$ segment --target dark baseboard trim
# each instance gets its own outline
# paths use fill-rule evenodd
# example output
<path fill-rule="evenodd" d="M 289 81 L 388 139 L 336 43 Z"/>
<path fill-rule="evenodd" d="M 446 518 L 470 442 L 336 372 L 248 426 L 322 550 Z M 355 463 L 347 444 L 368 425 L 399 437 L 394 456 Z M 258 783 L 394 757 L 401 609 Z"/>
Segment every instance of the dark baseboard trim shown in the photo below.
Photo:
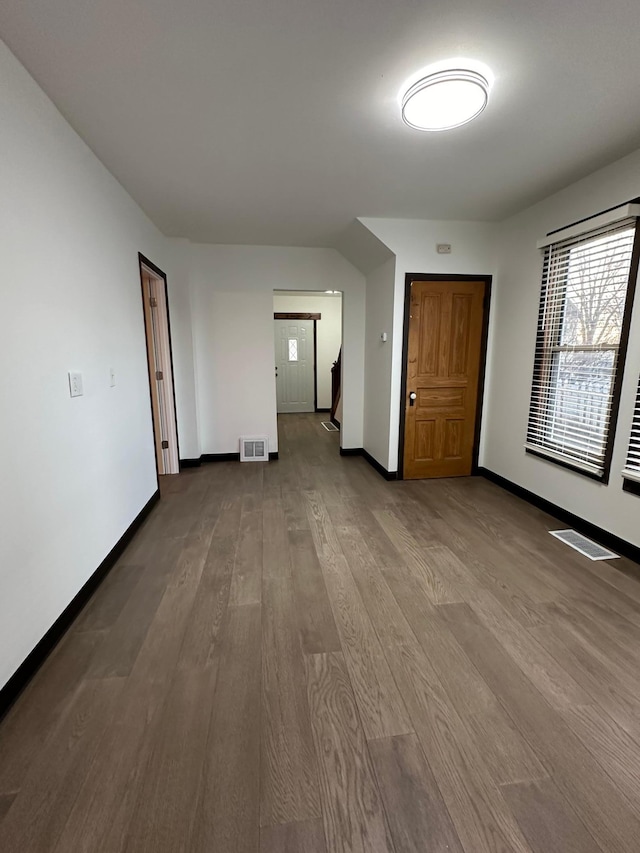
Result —
<path fill-rule="evenodd" d="M 316 413 L 326 413 L 331 411 L 331 409 L 327 407 L 328 408 L 322 407 L 316 407 L 315 410 Z"/>
<path fill-rule="evenodd" d="M 186 459 L 179 459 L 179 466 L 180 470 L 187 468 L 201 467 L 201 458 L 188 458 Z"/>
<path fill-rule="evenodd" d="M 200 458 L 201 463 L 212 463 L 230 461 L 240 461 L 240 452 L 231 453 L 219 453 L 215 454 L 203 453 Z"/>
<path fill-rule="evenodd" d="M 362 455 L 371 466 L 382 476 L 388 481 L 393 481 L 398 479 L 398 471 L 389 471 L 380 464 L 373 456 L 363 449 Z"/>
<path fill-rule="evenodd" d="M 156 490 L 152 496 L 116 544 L 58 618 L 0 691 L 0 720 L 4 716 L 34 676 L 72 624 L 74 620 L 113 567 L 135 534 L 160 498 L 160 491 Z"/>
<path fill-rule="evenodd" d="M 340 448 L 340 456 L 361 456 L 383 477 L 388 481 L 393 481 L 398 479 L 398 471 L 390 472 L 386 469 L 370 454 L 363 448 Z"/>
<path fill-rule="evenodd" d="M 185 468 L 199 467 L 203 463 L 211 463 L 233 461 L 240 461 L 240 452 L 235 453 L 203 454 L 198 458 L 180 460 L 180 469 Z M 280 454 L 277 451 L 273 452 L 269 452 L 269 461 L 273 461 L 278 460 Z"/>
<path fill-rule="evenodd" d="M 617 553 L 635 562 L 640 564 L 640 548 L 608 531 L 547 500 L 519 485 L 484 467 L 478 467 L 478 474 L 482 476 L 520 498 L 530 503 L 539 509 L 555 517 L 574 528 L 579 532 Z"/>

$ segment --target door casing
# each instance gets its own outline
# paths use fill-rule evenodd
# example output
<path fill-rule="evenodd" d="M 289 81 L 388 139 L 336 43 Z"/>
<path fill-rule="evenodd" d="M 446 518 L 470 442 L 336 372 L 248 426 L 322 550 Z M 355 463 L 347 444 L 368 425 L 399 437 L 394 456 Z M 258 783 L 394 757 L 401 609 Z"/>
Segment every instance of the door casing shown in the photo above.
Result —
<path fill-rule="evenodd" d="M 484 282 L 485 286 L 480 358 L 480 366 L 478 382 L 476 416 L 472 462 L 472 475 L 478 472 L 478 461 L 484 392 L 491 294 L 492 276 L 487 275 L 440 274 L 406 273 L 405 280 L 404 313 L 400 410 L 400 419 L 398 457 L 398 479 L 404 479 L 404 458 L 407 379 L 411 285 L 412 281 L 473 281 Z"/>
<path fill-rule="evenodd" d="M 179 458 L 179 437 L 177 419 L 177 409 L 175 391 L 175 373 L 173 361 L 172 345 L 171 324 L 169 305 L 167 277 L 163 271 L 142 254 L 138 252 L 138 256 L 145 337 L 145 342 L 147 354 L 147 364 L 149 383 L 149 399 L 151 411 L 157 481 L 159 486 L 160 467 L 158 461 L 158 449 L 156 445 L 156 439 L 159 428 L 156 419 L 152 398 L 152 386 L 156 379 L 152 376 L 150 366 L 150 347 L 152 343 L 148 336 L 145 317 L 145 289 L 143 277 L 145 267 L 163 282 L 167 325 L 169 362 L 171 366 L 171 392 L 173 400 L 173 420 L 175 431 L 176 446 L 175 450 L 178 458 L 178 467 L 180 467 Z"/>

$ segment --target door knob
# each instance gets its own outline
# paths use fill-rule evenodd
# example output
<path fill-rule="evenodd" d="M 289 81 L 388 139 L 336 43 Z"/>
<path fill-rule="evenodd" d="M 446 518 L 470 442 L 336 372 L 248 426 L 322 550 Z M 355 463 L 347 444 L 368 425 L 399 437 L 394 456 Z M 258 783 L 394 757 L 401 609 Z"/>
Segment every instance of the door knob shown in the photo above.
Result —
<path fill-rule="evenodd" d="M 417 397 L 417 396 L 416 392 L 411 391 L 409 395 L 410 405 L 411 406 L 413 406 Z"/>

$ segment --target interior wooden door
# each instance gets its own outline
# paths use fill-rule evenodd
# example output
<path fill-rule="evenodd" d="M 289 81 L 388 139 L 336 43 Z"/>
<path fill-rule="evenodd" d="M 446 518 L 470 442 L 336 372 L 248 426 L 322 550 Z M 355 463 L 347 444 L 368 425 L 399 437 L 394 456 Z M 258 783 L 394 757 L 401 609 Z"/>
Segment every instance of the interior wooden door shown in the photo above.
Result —
<path fill-rule="evenodd" d="M 469 476 L 472 469 L 482 343 L 485 281 L 413 281 L 411 285 L 408 345 L 403 474 L 405 478 L 421 478 Z"/>
<path fill-rule="evenodd" d="M 173 372 L 170 343 L 168 307 L 167 303 L 165 280 L 141 264 L 141 274 L 149 375 L 157 469 L 159 475 L 179 473 L 179 455 L 173 379 Z"/>
<path fill-rule="evenodd" d="M 157 363 L 157 348 L 155 343 L 153 314 L 152 303 L 154 299 L 152 277 L 143 267 L 142 272 L 143 302 L 147 348 L 148 368 L 149 373 L 156 462 L 158 474 L 163 475 L 165 471 L 163 444 L 162 422 L 160 396 L 156 378 L 159 367 Z"/>

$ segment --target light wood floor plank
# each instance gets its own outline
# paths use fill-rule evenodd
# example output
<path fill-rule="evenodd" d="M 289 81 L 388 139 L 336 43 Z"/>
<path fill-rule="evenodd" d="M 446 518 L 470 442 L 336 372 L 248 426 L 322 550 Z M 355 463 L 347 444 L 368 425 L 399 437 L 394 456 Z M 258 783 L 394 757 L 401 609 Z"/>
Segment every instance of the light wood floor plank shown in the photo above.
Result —
<path fill-rule="evenodd" d="M 438 568 L 437 561 L 429 559 L 429 552 L 424 549 L 392 512 L 375 510 L 374 515 L 381 527 L 400 553 L 402 560 L 414 573 L 419 582 L 423 584 L 430 601 L 435 604 L 441 603 L 460 602 L 464 600 L 461 590 L 457 586 L 456 581 L 452 580 L 451 573 Z"/>
<path fill-rule="evenodd" d="M 108 724 L 123 687 L 125 678 L 112 678 L 103 680 L 89 680 L 84 682 L 66 716 L 32 765 L 6 818 L 0 825 L 0 849 L 5 853 L 21 853 L 54 849 L 76 800 L 84 784 L 104 730 Z"/>
<path fill-rule="evenodd" d="M 93 596 L 81 613 L 74 625 L 74 630 L 79 631 L 104 630 L 112 627 L 142 576 L 143 572 L 143 566 L 118 563 L 109 574 L 99 589 L 99 594 Z"/>
<path fill-rule="evenodd" d="M 288 579 L 265 579 L 263 585 L 264 612 L 262 622 L 262 704 L 261 825 L 267 825 L 291 823 L 320 817 L 317 766 L 313 745 L 306 689 L 303 655 L 298 639 L 295 595 Z"/>
<path fill-rule="evenodd" d="M 322 821 L 318 819 L 314 821 L 309 821 L 262 828 L 261 832 L 260 853 L 327 853 Z"/>
<path fill-rule="evenodd" d="M 224 629 L 222 658 L 220 662 L 209 736 L 206 748 L 203 774 L 189 853 L 209 853 L 220 850 L 230 853 L 256 853 L 259 849 L 259 776 L 260 728 L 261 638 L 261 609 L 258 604 L 230 608 Z"/>
<path fill-rule="evenodd" d="M 437 608 L 429 604 L 425 593 L 405 583 L 402 574 L 394 574 L 386 571 L 387 581 L 445 690 L 481 752 L 494 780 L 500 784 L 542 778 L 548 773 L 503 710 L 495 696 L 441 619 Z"/>
<path fill-rule="evenodd" d="M 413 730 L 409 717 L 377 637 L 351 574 L 345 557 L 341 554 L 321 561 L 353 689 L 364 728 L 368 739 L 407 733 Z"/>
<path fill-rule="evenodd" d="M 610 718 L 597 706 L 577 706 L 564 710 L 563 716 L 568 725 L 580 739 L 584 745 L 608 774 L 620 791 L 626 796 L 629 803 L 636 813 L 640 815 L 640 742 L 633 738 Z"/>
<path fill-rule="evenodd" d="M 11 794 L 4 794 L 0 795 L 0 825 L 1 825 L 18 793 L 13 793 Z"/>
<path fill-rule="evenodd" d="M 293 575 L 293 584 L 296 600 L 296 613 L 302 647 L 303 651 L 308 654 L 336 651 L 340 651 L 341 646 L 322 571 L 310 531 L 297 529 L 289 532 L 289 538 Z"/>
<path fill-rule="evenodd" d="M 424 757 L 417 737 L 413 734 L 371 741 L 369 745 L 379 786 L 388 817 L 396 853 L 423 853 L 427 844 L 430 853 L 464 853 L 432 772 Z"/>
<path fill-rule="evenodd" d="M 130 819 L 126 828 L 123 849 L 132 853 L 169 853 L 190 850 L 202 768 L 206 756 L 201 744 L 206 743 L 210 724 L 217 670 L 177 670 L 160 718 L 145 752 L 146 762 L 141 774 Z"/>
<path fill-rule="evenodd" d="M 307 683 L 312 725 L 320 772 L 320 785 L 323 804 L 323 818 L 328 850 L 332 853 L 394 853 L 363 730 L 361 726 L 347 671 L 341 656 L 335 653 L 307 656 Z"/>
<path fill-rule="evenodd" d="M 559 792 L 551 779 L 539 781 L 508 785 L 503 788 L 503 793 L 534 853 L 602 853 L 603 849 L 596 842 L 570 806 Z"/>
<path fill-rule="evenodd" d="M 600 772 L 597 763 L 562 719 L 523 675 L 467 605 L 445 605 L 441 609 L 457 638 L 476 665 L 552 775 L 557 786 L 589 831 L 604 849 L 630 853 L 637 849 L 637 839 L 640 835 L 640 822 L 608 777 Z"/>
<path fill-rule="evenodd" d="M 260 603 L 261 597 L 262 569 L 262 553 L 263 549 L 262 530 L 263 519 L 261 510 L 245 511 L 244 504 L 240 522 L 239 537 L 237 546 L 230 590 L 229 603 L 233 605 L 252 604 Z"/>
<path fill-rule="evenodd" d="M 0 724 L 0 794 L 12 794 L 19 790 L 25 776 L 39 756 L 61 721 L 71 708 L 93 659 L 106 637 L 105 631 L 67 634 Z"/>

